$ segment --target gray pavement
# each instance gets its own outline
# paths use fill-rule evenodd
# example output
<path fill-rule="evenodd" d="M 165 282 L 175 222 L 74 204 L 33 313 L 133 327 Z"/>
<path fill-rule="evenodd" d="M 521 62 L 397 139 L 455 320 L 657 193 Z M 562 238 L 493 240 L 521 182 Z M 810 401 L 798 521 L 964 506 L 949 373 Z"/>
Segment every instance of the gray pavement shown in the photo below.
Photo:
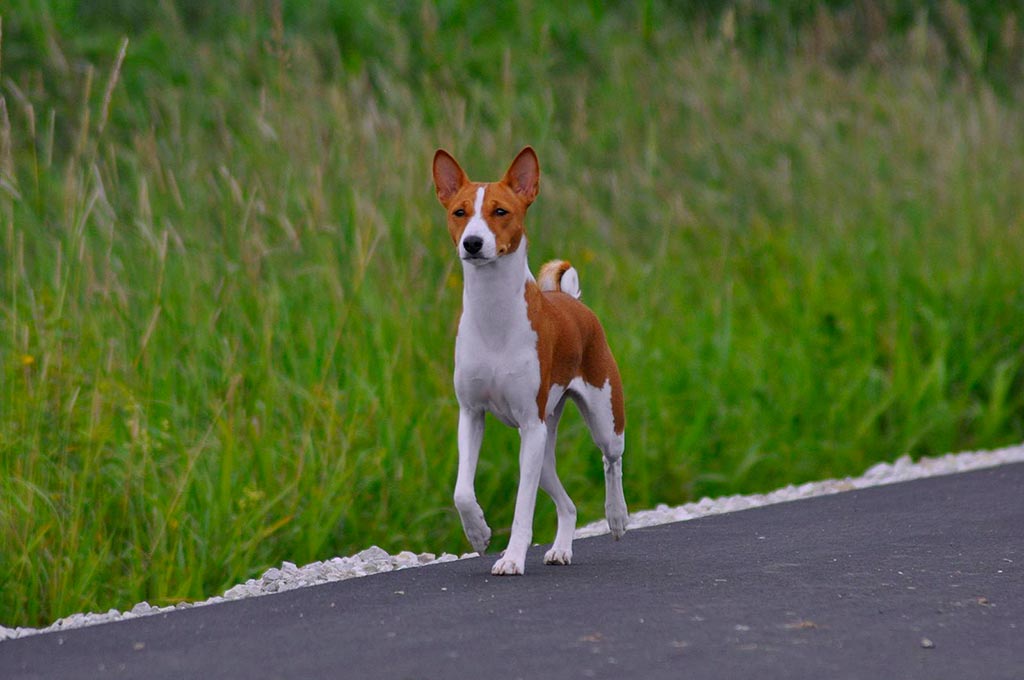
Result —
<path fill-rule="evenodd" d="M 383 574 L 262 597 L 0 643 L 0 678 L 503 678 L 922 678 L 1024 678 L 1024 463 L 868 489 L 633 531 L 617 544 L 607 536 L 577 541 L 572 567 L 542 566 L 543 546 L 530 550 L 525 578 L 496 578 L 488 573 L 493 556 Z"/>

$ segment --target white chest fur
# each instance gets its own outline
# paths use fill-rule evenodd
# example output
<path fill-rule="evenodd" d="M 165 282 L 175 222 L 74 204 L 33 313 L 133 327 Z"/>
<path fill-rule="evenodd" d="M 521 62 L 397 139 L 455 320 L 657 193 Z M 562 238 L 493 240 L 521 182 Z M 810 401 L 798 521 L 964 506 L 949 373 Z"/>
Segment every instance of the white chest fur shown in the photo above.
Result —
<path fill-rule="evenodd" d="M 506 425 L 517 427 L 539 420 L 537 409 L 537 395 L 540 388 L 540 368 L 537 351 L 537 335 L 529 321 L 524 293 L 528 273 L 525 238 L 515 252 L 484 265 L 464 263 L 465 282 L 462 315 L 456 340 L 455 363 L 455 389 L 460 404 L 463 408 L 489 411 Z"/>

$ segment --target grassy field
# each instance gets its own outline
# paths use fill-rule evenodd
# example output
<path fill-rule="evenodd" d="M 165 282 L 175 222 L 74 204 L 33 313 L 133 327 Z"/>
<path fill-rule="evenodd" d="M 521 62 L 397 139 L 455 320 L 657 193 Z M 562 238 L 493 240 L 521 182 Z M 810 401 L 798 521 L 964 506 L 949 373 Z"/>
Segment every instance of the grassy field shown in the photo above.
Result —
<path fill-rule="evenodd" d="M 599 313 L 622 369 L 627 396 L 626 497 L 633 509 L 858 472 L 876 461 L 1019 443 L 1024 432 L 1024 91 L 1011 74 L 1024 39 L 1014 16 L 996 26 L 996 41 L 981 41 L 953 1 L 854 46 L 843 41 L 856 14 L 819 12 L 770 41 L 772 24 L 742 11 L 707 15 L 656 2 L 476 9 L 473 3 L 311 4 L 282 14 L 277 3 L 243 3 L 221 15 L 198 3 L 42 3 L 23 0 L 4 16 L 0 91 L 0 624 L 38 625 L 75 611 L 208 597 L 285 559 L 299 564 L 365 548 L 468 551 L 452 502 L 457 411 L 450 379 L 462 281 L 431 185 L 430 160 L 437 146 L 452 150 L 475 179 L 495 179 L 523 144 L 534 144 L 542 163 L 541 193 L 528 222 L 532 264 L 568 256 L 580 270 L 585 301 Z M 500 545 L 508 534 L 516 476 L 516 433 L 489 422 L 477 490 Z M 561 429 L 559 470 L 584 523 L 603 515 L 602 466 L 577 413 L 569 412 Z M 551 540 L 555 513 L 546 498 L 537 505 L 536 540 Z"/>

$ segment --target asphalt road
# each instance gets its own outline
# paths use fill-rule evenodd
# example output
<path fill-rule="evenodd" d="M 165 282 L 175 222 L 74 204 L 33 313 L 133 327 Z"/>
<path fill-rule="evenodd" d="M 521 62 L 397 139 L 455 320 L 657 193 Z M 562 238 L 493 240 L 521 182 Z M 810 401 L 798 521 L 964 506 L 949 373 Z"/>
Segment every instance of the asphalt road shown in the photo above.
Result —
<path fill-rule="evenodd" d="M 1024 463 L 841 494 L 633 531 L 617 544 L 607 536 L 578 541 L 572 567 L 542 566 L 543 547 L 530 550 L 526 577 L 491 577 L 492 556 L 383 574 L 269 596 L 0 643 L 0 678 L 492 678 L 862 678 L 943 679 L 1024 678 Z"/>

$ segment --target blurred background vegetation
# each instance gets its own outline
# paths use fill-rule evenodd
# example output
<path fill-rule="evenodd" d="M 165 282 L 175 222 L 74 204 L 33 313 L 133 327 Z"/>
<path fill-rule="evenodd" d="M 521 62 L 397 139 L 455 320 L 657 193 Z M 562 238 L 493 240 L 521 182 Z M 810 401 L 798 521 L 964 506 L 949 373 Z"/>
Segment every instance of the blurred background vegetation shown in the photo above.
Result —
<path fill-rule="evenodd" d="M 468 551 L 452 502 L 457 412 L 450 380 L 462 281 L 431 186 L 429 164 L 435 147 L 449 148 L 476 179 L 495 179 L 523 144 L 535 145 L 543 167 L 541 195 L 528 220 L 532 263 L 568 256 L 580 270 L 585 299 L 603 319 L 627 389 L 626 490 L 632 509 L 860 472 L 876 461 L 1019 443 L 1024 436 L 1024 13 L 1019 2 L 935 0 L 518 3 L 266 1 L 7 0 L 0 13 L 0 624 L 38 625 L 75 611 L 205 598 L 286 559 L 302 564 L 378 544 L 389 550 Z M 511 519 L 516 473 L 516 433 L 491 422 L 485 440 L 477 491 L 501 546 Z M 574 411 L 561 427 L 558 467 L 585 523 L 602 517 L 602 464 Z M 539 503 L 536 540 L 553 536 L 554 508 Z"/>

